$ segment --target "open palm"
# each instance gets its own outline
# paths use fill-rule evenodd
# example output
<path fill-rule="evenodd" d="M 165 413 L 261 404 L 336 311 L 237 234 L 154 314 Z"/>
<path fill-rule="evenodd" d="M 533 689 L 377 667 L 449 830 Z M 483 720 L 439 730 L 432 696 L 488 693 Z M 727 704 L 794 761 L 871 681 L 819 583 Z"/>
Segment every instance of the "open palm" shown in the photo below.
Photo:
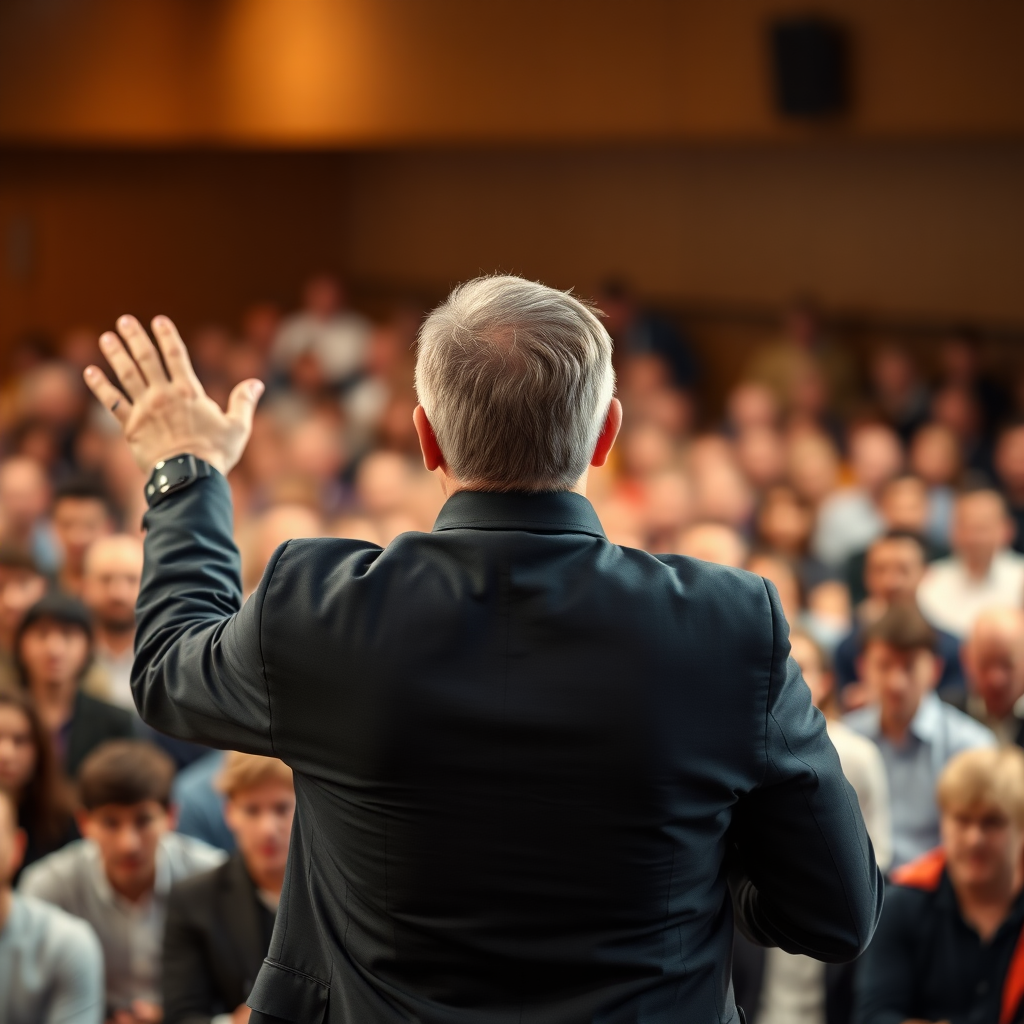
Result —
<path fill-rule="evenodd" d="M 208 462 L 225 475 L 239 461 L 251 432 L 254 411 L 264 385 L 255 378 L 241 382 L 231 391 L 226 412 L 207 396 L 194 371 L 188 353 L 173 322 L 160 315 L 151 322 L 159 351 L 135 316 L 122 316 L 117 323 L 118 333 L 106 332 L 99 338 L 100 348 L 119 380 L 120 391 L 97 366 L 86 367 L 84 379 L 95 396 L 118 420 L 137 463 L 146 474 L 159 462 L 188 452 Z"/>

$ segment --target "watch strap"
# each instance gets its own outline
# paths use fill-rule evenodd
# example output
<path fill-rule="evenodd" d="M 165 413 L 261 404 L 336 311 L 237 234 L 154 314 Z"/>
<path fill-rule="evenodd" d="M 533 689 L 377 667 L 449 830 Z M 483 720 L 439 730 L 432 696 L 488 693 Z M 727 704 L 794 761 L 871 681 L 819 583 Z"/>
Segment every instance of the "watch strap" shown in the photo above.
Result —
<path fill-rule="evenodd" d="M 211 467 L 209 463 L 189 453 L 182 453 L 156 464 L 145 489 L 145 494 L 149 506 L 153 507 L 172 495 L 184 489 L 200 479 L 211 476 Z"/>

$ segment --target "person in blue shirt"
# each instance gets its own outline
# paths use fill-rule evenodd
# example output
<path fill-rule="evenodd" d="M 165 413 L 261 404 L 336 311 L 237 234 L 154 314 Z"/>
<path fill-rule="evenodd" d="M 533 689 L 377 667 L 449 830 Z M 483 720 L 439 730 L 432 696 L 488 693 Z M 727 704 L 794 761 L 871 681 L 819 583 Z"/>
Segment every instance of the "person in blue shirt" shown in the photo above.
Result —
<path fill-rule="evenodd" d="M 864 582 L 868 597 L 857 607 L 858 624 L 837 646 L 834 657 L 836 683 L 843 706 L 851 710 L 864 704 L 868 699 L 858 665 L 863 645 L 865 629 L 895 603 L 915 601 L 915 592 L 927 566 L 927 553 L 919 535 L 905 531 L 891 531 L 873 542 L 867 551 L 864 562 Z M 963 709 L 965 699 L 965 684 L 959 650 L 959 640 L 951 634 L 933 627 L 935 635 L 935 651 L 942 664 L 936 691 L 945 700 Z"/>
<path fill-rule="evenodd" d="M 941 663 L 935 652 L 935 633 L 914 604 L 895 604 L 865 632 L 862 671 L 865 683 L 876 702 L 846 716 L 847 725 L 876 742 L 884 760 L 889 787 L 893 830 L 893 863 L 896 868 L 933 849 L 939 842 L 939 815 L 934 796 L 936 784 L 945 764 L 963 750 L 996 745 L 996 738 L 991 731 L 961 711 L 939 700 L 933 691 L 941 673 Z"/>

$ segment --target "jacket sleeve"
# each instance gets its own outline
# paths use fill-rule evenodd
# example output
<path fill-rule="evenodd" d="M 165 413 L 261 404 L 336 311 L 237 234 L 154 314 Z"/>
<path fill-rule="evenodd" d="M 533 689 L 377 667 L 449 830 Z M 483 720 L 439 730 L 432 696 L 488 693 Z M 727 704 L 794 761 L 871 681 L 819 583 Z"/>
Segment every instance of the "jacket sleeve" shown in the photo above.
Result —
<path fill-rule="evenodd" d="M 210 972 L 201 934 L 190 922 L 187 910 L 188 898 L 172 888 L 169 902 L 164 934 L 162 981 L 164 1024 L 210 1024 L 217 1001 L 216 991 Z"/>
<path fill-rule="evenodd" d="M 739 800 L 734 816 L 735 859 L 729 876 L 738 927 L 750 940 L 829 962 L 844 962 L 855 958 L 868 946 L 882 906 L 882 882 L 854 791 L 843 775 L 838 756 L 827 735 L 824 718 L 811 704 L 810 692 L 789 652 L 788 629 L 774 585 L 766 582 L 773 621 L 773 643 L 764 729 L 764 773 L 761 782 Z"/>
<path fill-rule="evenodd" d="M 280 551 L 274 556 L 258 590 L 243 606 L 239 554 L 234 542 L 231 496 L 226 479 L 216 471 L 146 512 L 145 565 L 137 608 L 138 625 L 132 679 L 133 696 L 143 721 L 174 738 L 273 756 L 270 703 L 261 649 L 261 620 L 266 584 Z"/>

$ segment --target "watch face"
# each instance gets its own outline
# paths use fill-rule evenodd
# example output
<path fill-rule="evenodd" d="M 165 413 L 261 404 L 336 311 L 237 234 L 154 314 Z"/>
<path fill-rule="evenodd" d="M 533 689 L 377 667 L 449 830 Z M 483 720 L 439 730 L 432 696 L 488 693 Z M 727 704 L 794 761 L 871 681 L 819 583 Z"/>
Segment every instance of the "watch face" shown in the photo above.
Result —
<path fill-rule="evenodd" d="M 150 501 L 172 492 L 193 479 L 195 475 L 192 464 L 192 459 L 188 457 L 178 457 L 157 464 L 152 475 L 146 490 L 147 496 Z"/>

